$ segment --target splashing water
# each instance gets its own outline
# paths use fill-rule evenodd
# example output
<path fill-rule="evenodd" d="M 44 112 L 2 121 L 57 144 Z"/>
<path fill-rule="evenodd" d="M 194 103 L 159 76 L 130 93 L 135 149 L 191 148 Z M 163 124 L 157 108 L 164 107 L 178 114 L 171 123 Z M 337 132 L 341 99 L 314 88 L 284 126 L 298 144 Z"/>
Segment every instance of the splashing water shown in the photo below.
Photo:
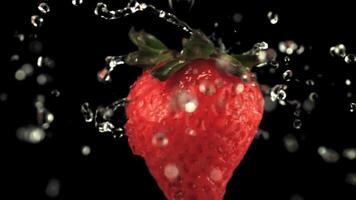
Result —
<path fill-rule="evenodd" d="M 150 4 L 140 3 L 136 1 L 132 1 L 127 4 L 127 6 L 121 9 L 115 10 L 109 10 L 106 4 L 102 2 L 97 3 L 97 5 L 94 11 L 95 15 L 99 16 L 104 19 L 109 20 L 113 20 L 118 19 L 129 16 L 138 12 L 146 11 L 151 13 L 158 17 L 163 19 L 169 23 L 173 24 L 174 25 L 191 34 L 194 32 L 192 28 L 190 28 L 190 26 L 184 22 L 180 20 L 174 15 L 170 13 L 158 9 L 154 6 Z"/>

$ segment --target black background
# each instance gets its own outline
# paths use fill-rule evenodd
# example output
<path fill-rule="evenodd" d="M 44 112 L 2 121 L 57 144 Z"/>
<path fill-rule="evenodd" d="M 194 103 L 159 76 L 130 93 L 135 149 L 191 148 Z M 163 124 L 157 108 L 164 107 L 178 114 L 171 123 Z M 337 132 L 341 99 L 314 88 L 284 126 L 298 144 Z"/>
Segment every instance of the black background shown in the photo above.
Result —
<path fill-rule="evenodd" d="M 49 180 L 56 177 L 61 183 L 58 199 L 83 198 L 106 199 L 165 199 L 148 171 L 142 159 L 133 155 L 128 146 L 126 138 L 116 140 L 109 134 L 98 133 L 92 124 L 86 124 L 80 111 L 80 104 L 90 102 L 91 106 L 106 105 L 127 95 L 129 87 L 141 71 L 127 65 L 114 70 L 112 84 L 102 84 L 97 81 L 96 73 L 105 66 L 104 58 L 109 55 L 123 55 L 135 49 L 126 36 L 131 27 L 143 28 L 160 38 L 171 48 L 179 48 L 181 38 L 188 36 L 182 30 L 152 15 L 144 13 L 113 21 L 106 21 L 93 14 L 97 1 L 87 0 L 80 6 L 74 7 L 69 0 L 48 0 L 51 10 L 48 14 L 40 14 L 36 7 L 41 1 L 25 1 L 15 0 L 2 3 L 2 23 L 0 81 L 0 93 L 9 94 L 6 102 L 0 102 L 1 130 L 1 145 L 4 149 L 1 164 L 1 182 L 1 199 L 34 198 L 38 199 L 47 198 L 45 190 Z M 345 148 L 356 146 L 354 125 L 355 113 L 349 113 L 350 102 L 355 102 L 355 97 L 347 98 L 345 93 L 354 91 L 356 64 L 345 64 L 344 59 L 330 57 L 329 47 L 342 42 L 350 53 L 356 53 L 354 21 L 356 14 L 348 1 L 322 2 L 311 5 L 312 1 L 290 1 L 281 3 L 274 1 L 209 1 L 197 0 L 190 11 L 182 6 L 173 11 L 178 17 L 209 35 L 214 31 L 233 52 L 243 52 L 252 47 L 256 42 L 265 41 L 278 50 L 278 42 L 291 39 L 306 47 L 305 53 L 299 56 L 291 56 L 291 62 L 271 75 L 262 70 L 258 71 L 260 83 L 271 85 L 282 82 L 281 74 L 288 68 L 293 70 L 295 77 L 303 81 L 313 79 L 316 84 L 311 88 L 301 84 L 292 84 L 287 98 L 304 100 L 312 90 L 317 92 L 319 97 L 314 111 L 310 114 L 302 113 L 303 127 L 300 131 L 293 129 L 293 110 L 288 107 L 278 107 L 274 112 L 265 114 L 261 127 L 270 133 L 270 140 L 256 139 L 228 185 L 225 199 L 231 200 L 256 199 L 297 199 L 296 195 L 308 199 L 356 199 L 356 187 L 345 182 L 345 175 L 356 170 L 355 162 L 342 158 L 336 163 L 325 163 L 317 153 L 318 146 L 324 145 L 340 152 Z M 45 94 L 46 106 L 55 116 L 55 120 L 48 132 L 49 137 L 39 144 L 28 144 L 17 139 L 15 132 L 18 127 L 36 122 L 33 100 L 37 94 Z M 54 81 L 45 86 L 37 86 L 34 75 L 21 83 L 14 78 L 15 71 L 24 63 L 36 64 L 38 55 L 49 56 L 55 60 L 57 66 L 49 71 Z M 283 138 L 287 133 L 294 134 L 300 142 L 299 152 L 291 154 L 283 147 Z M 43 27 L 38 28 L 31 27 L 30 18 L 35 13 L 44 17 Z M 35 53 L 28 50 L 32 40 L 40 40 L 43 45 L 42 51 Z M 278 13 L 280 20 L 276 25 L 270 24 L 267 17 L 269 10 Z M 144 1 L 169 12 L 168 1 Z M 127 1 L 106 1 L 112 9 L 126 6 Z M 81 154 L 81 145 L 90 145 L 92 152 L 87 158 Z M 241 13 L 243 18 L 240 24 L 232 20 L 233 13 Z M 19 42 L 14 36 L 17 32 L 25 34 L 25 41 Z M 10 56 L 17 53 L 21 59 L 16 62 L 10 62 Z M 53 89 L 57 89 L 62 93 L 58 98 L 50 94 Z M 345 78 L 351 79 L 353 85 L 345 87 Z M 306 64 L 311 68 L 307 72 L 302 69 Z M 284 60 L 281 53 L 277 59 Z M 220 26 L 214 27 L 216 21 Z"/>

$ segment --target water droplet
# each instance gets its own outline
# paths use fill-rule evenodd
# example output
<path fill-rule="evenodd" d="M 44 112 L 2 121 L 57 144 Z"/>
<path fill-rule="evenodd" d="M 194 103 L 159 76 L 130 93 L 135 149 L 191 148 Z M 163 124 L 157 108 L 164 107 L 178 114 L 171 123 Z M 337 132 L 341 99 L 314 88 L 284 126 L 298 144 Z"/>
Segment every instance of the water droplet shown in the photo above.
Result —
<path fill-rule="evenodd" d="M 244 85 L 242 83 L 238 83 L 235 88 L 235 92 L 238 94 L 242 93 L 244 90 Z"/>
<path fill-rule="evenodd" d="M 293 194 L 290 198 L 290 200 L 304 200 L 304 197 L 299 194 Z"/>
<path fill-rule="evenodd" d="M 50 179 L 48 183 L 45 191 L 46 195 L 52 198 L 57 197 L 59 195 L 60 189 L 60 181 L 57 179 L 53 178 L 51 179 Z"/>
<path fill-rule="evenodd" d="M 271 11 L 270 10 L 267 14 L 267 16 L 271 24 L 277 24 L 279 20 L 279 18 L 278 14 L 275 13 Z"/>
<path fill-rule="evenodd" d="M 304 54 L 302 53 L 305 51 L 305 47 L 302 45 L 300 45 L 296 52 L 298 55 Z"/>
<path fill-rule="evenodd" d="M 40 67 L 45 67 L 54 68 L 55 64 L 54 60 L 50 59 L 52 58 L 47 57 L 39 56 L 37 60 L 37 66 Z"/>
<path fill-rule="evenodd" d="M 337 57 L 345 57 L 346 55 L 346 47 L 342 44 L 338 44 L 330 48 L 329 53 L 332 55 L 330 56 Z"/>
<path fill-rule="evenodd" d="M 91 148 L 88 146 L 86 145 L 81 147 L 81 151 L 82 155 L 87 156 L 91 153 Z"/>
<path fill-rule="evenodd" d="M 287 87 L 286 85 L 279 84 L 275 85 L 271 90 L 270 95 L 271 100 L 274 101 L 278 100 L 281 101 L 285 100 L 285 99 L 287 95 L 285 89 L 286 91 Z"/>
<path fill-rule="evenodd" d="M 178 106 L 185 111 L 189 113 L 191 113 L 195 111 L 197 109 L 198 105 L 198 100 L 192 94 L 187 91 L 180 91 L 176 96 L 176 100 L 175 100 Z"/>
<path fill-rule="evenodd" d="M 189 128 L 187 129 L 186 130 L 186 134 L 188 134 L 190 136 L 196 136 L 197 134 L 195 130 L 190 128 Z"/>
<path fill-rule="evenodd" d="M 97 127 L 99 132 L 102 133 L 107 133 L 105 132 L 113 133 L 113 132 L 115 128 L 115 127 L 111 122 L 107 121 L 101 123 L 99 123 L 95 126 Z"/>
<path fill-rule="evenodd" d="M 59 97 L 60 95 L 60 91 L 57 89 L 55 89 L 51 91 L 51 95 L 53 95 L 55 97 Z"/>
<path fill-rule="evenodd" d="M 174 164 L 167 164 L 164 168 L 164 175 L 171 181 L 175 180 L 178 176 L 179 175 L 179 171 L 178 167 Z"/>
<path fill-rule="evenodd" d="M 195 111 L 198 105 L 197 103 L 193 101 L 190 101 L 186 103 L 185 106 L 185 111 L 189 113 L 191 113 Z"/>
<path fill-rule="evenodd" d="M 33 15 L 32 17 L 31 15 L 31 22 L 34 27 L 38 27 L 42 26 L 44 20 L 43 19 L 43 18 L 37 15 Z"/>
<path fill-rule="evenodd" d="M 325 146 L 320 146 L 318 149 L 318 153 L 322 158 L 325 162 L 330 163 L 334 163 L 338 162 L 340 156 L 339 155 L 336 151 L 330 148 L 326 148 Z"/>
<path fill-rule="evenodd" d="M 43 2 L 41 3 L 40 3 L 38 7 L 39 11 L 45 14 L 50 12 L 50 8 L 48 4 L 44 2 Z"/>
<path fill-rule="evenodd" d="M 256 43 L 253 48 L 254 49 L 258 51 L 263 50 L 267 50 L 269 46 L 268 43 L 267 43 L 263 41 L 263 42 Z"/>
<path fill-rule="evenodd" d="M 0 93 L 0 102 L 6 102 L 8 98 L 8 94 L 4 93 Z"/>
<path fill-rule="evenodd" d="M 285 65 L 288 65 L 290 61 L 290 57 L 289 56 L 285 56 L 284 59 Z"/>
<path fill-rule="evenodd" d="M 210 173 L 210 177 L 213 181 L 217 182 L 222 180 L 223 176 L 222 171 L 220 169 L 216 168 L 215 168 L 213 169 L 212 169 Z"/>
<path fill-rule="evenodd" d="M 240 23 L 242 21 L 243 17 L 244 16 L 240 13 L 235 13 L 233 16 L 233 21 L 236 23 Z"/>
<path fill-rule="evenodd" d="M 306 99 L 303 103 L 303 110 L 307 112 L 311 112 L 315 107 L 315 101 L 313 101 L 308 98 L 309 99 Z"/>
<path fill-rule="evenodd" d="M 21 69 L 20 69 L 15 72 L 15 76 L 16 80 L 21 81 L 23 81 L 26 77 L 26 73 Z"/>
<path fill-rule="evenodd" d="M 302 125 L 302 121 L 299 119 L 295 119 L 293 122 L 293 127 L 296 129 L 301 129 Z"/>
<path fill-rule="evenodd" d="M 203 82 L 199 84 L 199 91 L 204 94 L 207 95 L 211 95 L 215 94 L 216 90 L 216 89 L 213 83 L 207 81 L 203 81 Z"/>
<path fill-rule="evenodd" d="M 347 64 L 355 63 L 356 61 L 356 55 L 354 54 L 348 54 L 344 59 Z"/>
<path fill-rule="evenodd" d="M 166 16 L 166 12 L 162 10 L 159 12 L 159 17 L 162 18 L 164 18 Z"/>
<path fill-rule="evenodd" d="M 277 101 L 272 101 L 270 96 L 265 96 L 264 99 L 265 104 L 264 105 L 264 111 L 267 112 L 273 112 L 277 107 Z"/>
<path fill-rule="evenodd" d="M 185 10 L 190 11 L 194 5 L 195 4 L 195 0 L 168 0 L 169 6 L 172 10 Z"/>
<path fill-rule="evenodd" d="M 310 86 L 314 86 L 315 84 L 315 83 L 312 79 L 308 79 L 307 81 L 306 79 L 306 83 L 305 81 L 306 85 Z"/>
<path fill-rule="evenodd" d="M 311 92 L 313 93 L 310 93 L 308 98 L 309 98 L 310 101 L 315 102 L 318 98 L 318 94 L 315 92 Z"/>
<path fill-rule="evenodd" d="M 355 160 L 356 158 L 356 148 L 347 148 L 343 150 L 343 153 L 342 153 L 344 157 L 350 160 Z"/>
<path fill-rule="evenodd" d="M 283 79 L 287 81 L 290 81 L 293 75 L 293 72 L 290 70 L 286 70 L 283 74 Z"/>
<path fill-rule="evenodd" d="M 106 68 L 104 68 L 97 73 L 97 77 L 98 81 L 103 83 L 107 83 L 111 82 L 112 78 L 111 80 L 111 76 L 109 70 Z"/>
<path fill-rule="evenodd" d="M 83 4 L 83 0 L 72 0 L 72 5 L 77 6 L 81 6 L 79 5 Z"/>
<path fill-rule="evenodd" d="M 345 179 L 346 183 L 350 184 L 354 186 L 356 186 L 356 173 L 348 173 L 347 175 L 346 173 Z"/>
<path fill-rule="evenodd" d="M 347 86 L 351 85 L 351 80 L 350 79 L 347 79 L 346 78 L 345 83 Z"/>
<path fill-rule="evenodd" d="M 268 140 L 270 138 L 270 134 L 269 132 L 262 129 L 259 129 L 256 134 L 255 138 L 257 139 L 261 138 L 265 140 Z"/>
<path fill-rule="evenodd" d="M 42 128 L 37 126 L 30 125 L 28 126 L 17 128 L 16 135 L 18 139 L 29 143 L 36 144 L 44 140 L 45 136 L 46 136 L 45 132 Z"/>
<path fill-rule="evenodd" d="M 88 122 L 88 123 L 93 121 L 94 114 L 93 113 L 89 106 L 89 104 L 90 103 L 86 102 L 82 104 L 81 107 L 81 111 L 86 122 Z"/>
<path fill-rule="evenodd" d="M 52 81 L 52 77 L 50 75 L 46 74 L 39 74 L 36 79 L 37 83 L 42 86 L 47 84 L 48 82 Z"/>
<path fill-rule="evenodd" d="M 20 56 L 16 54 L 15 54 L 11 56 L 10 61 L 15 62 L 13 61 L 18 61 L 20 58 Z"/>
<path fill-rule="evenodd" d="M 356 108 L 356 103 L 352 103 L 354 102 L 350 103 L 350 112 L 355 112 Z"/>
<path fill-rule="evenodd" d="M 285 135 L 283 139 L 285 148 L 286 148 L 288 152 L 293 153 L 298 151 L 299 147 L 298 141 L 297 140 L 295 136 L 291 134 L 286 134 L 288 135 Z"/>
<path fill-rule="evenodd" d="M 154 134 L 152 138 L 152 144 L 155 146 L 162 147 L 167 146 L 169 141 L 165 133 L 159 132 L 155 134 Z"/>
<path fill-rule="evenodd" d="M 21 42 L 23 42 L 25 38 L 25 35 L 21 33 L 15 33 L 14 37 L 20 41 Z"/>
<path fill-rule="evenodd" d="M 27 63 L 23 65 L 22 64 L 21 70 L 23 70 L 26 75 L 27 76 L 31 76 L 33 73 L 34 69 L 32 65 L 28 63 Z"/>
<path fill-rule="evenodd" d="M 298 46 L 295 42 L 291 40 L 286 40 L 288 41 L 283 41 L 279 42 L 279 43 L 278 47 L 280 52 L 285 53 L 289 55 L 293 54 L 296 49 L 297 51 Z"/>

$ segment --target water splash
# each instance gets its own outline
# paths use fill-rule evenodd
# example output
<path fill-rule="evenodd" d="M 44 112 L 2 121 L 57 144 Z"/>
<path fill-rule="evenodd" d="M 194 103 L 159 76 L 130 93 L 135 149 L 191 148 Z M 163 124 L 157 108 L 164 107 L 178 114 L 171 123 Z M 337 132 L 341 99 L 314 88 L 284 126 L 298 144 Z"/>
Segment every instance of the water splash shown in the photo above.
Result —
<path fill-rule="evenodd" d="M 194 32 L 192 28 L 187 24 L 179 19 L 174 15 L 172 13 L 166 12 L 162 10 L 157 9 L 156 7 L 150 4 L 140 3 L 136 1 L 132 1 L 128 3 L 126 7 L 116 10 L 109 10 L 107 4 L 106 4 L 102 2 L 97 3 L 95 10 L 94 9 L 94 14 L 101 17 L 102 18 L 108 20 L 113 20 L 118 19 L 132 15 L 138 12 L 140 12 L 144 11 L 149 12 L 158 17 L 163 19 L 169 23 L 173 24 L 174 25 L 191 34 Z"/>
<path fill-rule="evenodd" d="M 44 2 L 43 2 L 38 5 L 38 9 L 41 13 L 46 14 L 50 12 L 50 8 L 48 4 Z"/>

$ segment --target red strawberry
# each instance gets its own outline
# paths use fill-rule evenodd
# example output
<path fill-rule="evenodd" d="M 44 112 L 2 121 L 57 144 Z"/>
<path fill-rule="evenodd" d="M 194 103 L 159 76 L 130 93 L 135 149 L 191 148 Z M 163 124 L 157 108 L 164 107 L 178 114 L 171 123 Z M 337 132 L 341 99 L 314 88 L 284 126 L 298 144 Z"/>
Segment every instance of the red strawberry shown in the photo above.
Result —
<path fill-rule="evenodd" d="M 129 34 L 140 50 L 130 55 L 127 60 L 129 64 L 141 64 L 136 59 L 143 56 L 144 62 L 155 57 L 154 63 L 161 62 L 152 68 L 145 71 L 133 85 L 128 96 L 128 104 L 126 110 L 128 120 L 125 126 L 130 146 L 134 153 L 143 157 L 151 173 L 166 196 L 170 200 L 222 200 L 224 195 L 226 186 L 234 171 L 242 159 L 255 135 L 263 114 L 263 98 L 258 85 L 254 80 L 249 80 L 253 75 L 234 58 L 215 49 L 210 41 L 200 33 L 194 35 L 184 43 L 183 51 L 178 55 L 167 50 L 164 45 L 151 35 L 144 32 L 133 32 Z M 148 59 L 143 46 L 154 47 L 148 41 L 162 47 L 160 52 Z"/>

